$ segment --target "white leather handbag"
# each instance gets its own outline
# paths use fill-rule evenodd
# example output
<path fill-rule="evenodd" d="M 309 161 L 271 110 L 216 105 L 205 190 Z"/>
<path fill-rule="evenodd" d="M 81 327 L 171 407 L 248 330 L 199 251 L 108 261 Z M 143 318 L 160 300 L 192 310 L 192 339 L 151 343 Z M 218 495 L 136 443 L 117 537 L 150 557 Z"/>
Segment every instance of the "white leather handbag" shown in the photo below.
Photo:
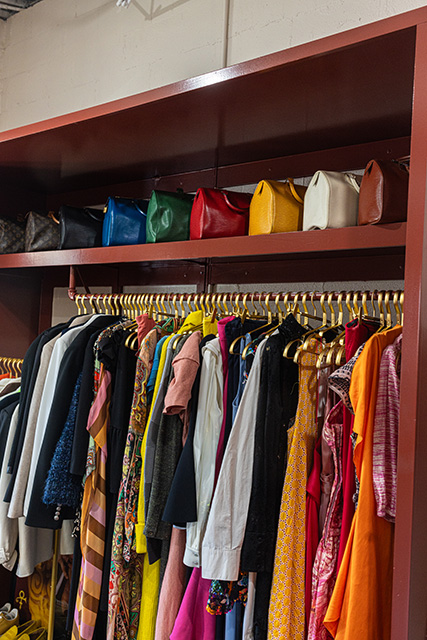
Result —
<path fill-rule="evenodd" d="M 349 227 L 357 225 L 358 216 L 359 184 L 355 176 L 351 174 L 329 171 L 318 171 L 313 175 L 306 192 L 304 201 L 303 224 L 303 230 Z"/>

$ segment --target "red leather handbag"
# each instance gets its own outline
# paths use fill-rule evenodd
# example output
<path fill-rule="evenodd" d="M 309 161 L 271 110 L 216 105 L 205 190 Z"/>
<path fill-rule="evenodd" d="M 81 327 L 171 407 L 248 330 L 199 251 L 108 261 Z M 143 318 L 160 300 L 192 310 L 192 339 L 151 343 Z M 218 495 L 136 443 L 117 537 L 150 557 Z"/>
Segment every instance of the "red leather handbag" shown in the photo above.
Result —
<path fill-rule="evenodd" d="M 251 194 L 208 188 L 199 188 L 196 193 L 191 212 L 190 225 L 190 239 L 198 239 L 248 235 L 249 207 L 252 198 Z"/>

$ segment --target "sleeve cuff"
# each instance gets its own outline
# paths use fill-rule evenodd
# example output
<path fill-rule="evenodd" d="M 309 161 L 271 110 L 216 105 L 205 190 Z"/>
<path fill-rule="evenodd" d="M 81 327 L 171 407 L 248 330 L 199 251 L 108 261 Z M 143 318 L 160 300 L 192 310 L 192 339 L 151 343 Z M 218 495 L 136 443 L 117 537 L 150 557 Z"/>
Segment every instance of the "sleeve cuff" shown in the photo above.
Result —
<path fill-rule="evenodd" d="M 202 546 L 202 577 L 206 579 L 228 581 L 236 581 L 239 576 L 239 569 L 241 548 L 233 549 L 215 548 Z"/>
<path fill-rule="evenodd" d="M 136 552 L 139 554 L 143 554 L 147 552 L 147 547 L 146 538 L 144 532 L 144 524 L 140 523 L 135 525 Z"/>

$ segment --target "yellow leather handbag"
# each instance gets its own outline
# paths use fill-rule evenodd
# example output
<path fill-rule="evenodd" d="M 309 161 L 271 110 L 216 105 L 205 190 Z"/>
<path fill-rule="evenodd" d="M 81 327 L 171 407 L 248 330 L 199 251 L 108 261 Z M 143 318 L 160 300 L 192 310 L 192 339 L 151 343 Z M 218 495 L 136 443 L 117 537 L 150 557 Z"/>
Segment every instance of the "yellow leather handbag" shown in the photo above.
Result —
<path fill-rule="evenodd" d="M 249 235 L 268 234 L 301 230 L 303 219 L 303 204 L 306 187 L 294 184 L 291 178 L 285 182 L 262 180 L 257 186 L 250 204 L 249 225 Z"/>

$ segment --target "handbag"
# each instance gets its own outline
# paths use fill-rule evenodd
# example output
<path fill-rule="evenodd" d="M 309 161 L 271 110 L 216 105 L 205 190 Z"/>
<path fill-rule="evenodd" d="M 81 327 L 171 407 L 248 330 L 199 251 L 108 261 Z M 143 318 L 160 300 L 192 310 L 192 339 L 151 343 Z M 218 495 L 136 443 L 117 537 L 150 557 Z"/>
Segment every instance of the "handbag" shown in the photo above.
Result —
<path fill-rule="evenodd" d="M 247 235 L 249 220 L 249 207 L 252 198 L 251 194 L 208 188 L 199 188 L 196 193 L 191 212 L 190 227 L 190 239 L 214 238 L 232 236 L 240 236 Z"/>
<path fill-rule="evenodd" d="M 262 180 L 257 186 L 250 204 L 249 227 L 249 235 L 269 234 L 274 233 L 296 231 L 302 229 L 302 213 L 306 187 L 294 184 L 293 179 L 289 179 L 285 182 Z"/>
<path fill-rule="evenodd" d="M 329 171 L 317 171 L 313 176 L 309 184 L 306 195 L 304 205 L 303 230 L 350 227 L 357 225 L 359 190 L 359 184 L 355 176 L 351 174 Z"/>
<path fill-rule="evenodd" d="M 2 217 L 0 217 L 0 254 L 13 253 L 20 253 L 25 251 L 25 223 L 18 221 Z"/>
<path fill-rule="evenodd" d="M 148 201 L 140 199 L 133 199 L 114 197 L 109 197 L 106 206 L 104 210 L 105 214 L 102 231 L 102 246 L 110 246 L 127 245 L 144 244 L 146 240 L 146 214 Z"/>
<path fill-rule="evenodd" d="M 189 239 L 191 209 L 193 204 L 194 196 L 180 192 L 169 192 L 154 190 L 150 199 L 147 211 L 146 242 L 148 243 L 174 241 L 181 241 Z"/>
<path fill-rule="evenodd" d="M 53 212 L 47 214 L 43 214 L 33 211 L 26 213 L 25 242 L 25 252 L 59 249 L 60 235 L 59 220 L 55 219 Z"/>
<path fill-rule="evenodd" d="M 80 208 L 64 205 L 62 205 L 59 210 L 60 232 L 60 249 L 85 248 L 101 246 L 102 242 L 102 230 L 104 215 L 102 210 L 90 208 Z"/>
<path fill-rule="evenodd" d="M 358 218 L 359 225 L 399 222 L 405 221 L 407 217 L 407 203 L 409 180 L 409 173 L 406 165 L 391 160 L 371 160 L 366 166 L 362 180 L 360 191 Z"/>

